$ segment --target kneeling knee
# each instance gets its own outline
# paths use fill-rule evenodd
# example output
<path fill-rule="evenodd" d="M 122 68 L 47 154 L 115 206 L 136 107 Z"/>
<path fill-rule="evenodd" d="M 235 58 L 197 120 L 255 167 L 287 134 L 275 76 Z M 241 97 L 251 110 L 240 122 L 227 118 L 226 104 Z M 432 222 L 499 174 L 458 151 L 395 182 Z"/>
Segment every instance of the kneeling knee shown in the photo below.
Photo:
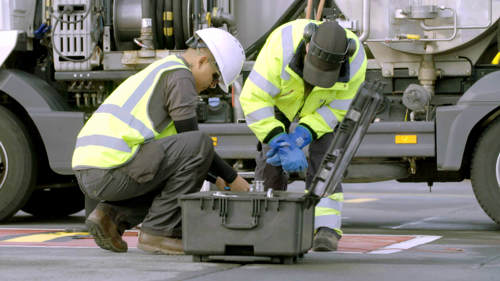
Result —
<path fill-rule="evenodd" d="M 191 132 L 189 137 L 193 144 L 194 145 L 198 148 L 199 148 L 199 153 L 205 158 L 212 157 L 212 156 L 214 152 L 213 142 L 211 138 L 205 133 L 200 131 L 193 131 L 195 132 Z"/>

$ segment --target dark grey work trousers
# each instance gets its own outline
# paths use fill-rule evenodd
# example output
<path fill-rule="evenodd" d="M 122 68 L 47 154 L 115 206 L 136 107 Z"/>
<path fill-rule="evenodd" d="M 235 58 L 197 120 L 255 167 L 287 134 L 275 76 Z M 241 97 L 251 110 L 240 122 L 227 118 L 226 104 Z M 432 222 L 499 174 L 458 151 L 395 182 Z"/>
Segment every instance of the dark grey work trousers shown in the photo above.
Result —
<path fill-rule="evenodd" d="M 263 144 L 256 157 L 255 180 L 263 180 L 265 189 L 271 188 L 275 190 L 287 190 L 288 176 L 283 170 L 281 166 L 273 166 L 265 162 L 267 161 L 266 153 L 270 150 L 270 146 L 266 144 Z M 314 177 L 320 166 L 324 156 L 326 153 L 334 137 L 333 133 L 327 133 L 320 138 L 315 140 L 310 143 L 308 153 L 309 151 L 308 167 L 306 175 L 306 188 L 310 186 Z M 342 186 L 340 183 L 335 189 L 335 193 L 343 192 Z"/>
<path fill-rule="evenodd" d="M 112 208 L 116 214 L 114 220 L 119 225 L 120 231 L 130 228 L 142 222 L 141 230 L 151 234 L 172 237 L 182 237 L 181 226 L 181 210 L 178 200 L 179 195 L 193 193 L 199 191 L 211 165 L 214 154 L 212 142 L 208 136 L 198 130 L 175 135 L 143 144 L 131 162 L 114 169 L 89 169 L 76 171 L 77 179 L 83 192 L 90 198 L 102 201 L 98 204 L 105 204 Z"/>

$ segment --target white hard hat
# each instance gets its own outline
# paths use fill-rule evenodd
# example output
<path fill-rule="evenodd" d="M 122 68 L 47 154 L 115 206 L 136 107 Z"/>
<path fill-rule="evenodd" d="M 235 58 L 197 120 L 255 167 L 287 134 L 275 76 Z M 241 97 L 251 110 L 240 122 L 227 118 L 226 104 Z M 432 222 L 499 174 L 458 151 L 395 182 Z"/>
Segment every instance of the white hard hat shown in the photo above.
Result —
<path fill-rule="evenodd" d="M 207 28 L 196 31 L 196 35 L 205 43 L 215 59 L 222 77 L 219 85 L 226 93 L 228 90 L 228 86 L 233 83 L 240 73 L 245 59 L 244 49 L 238 40 L 228 32 L 218 28 Z"/>

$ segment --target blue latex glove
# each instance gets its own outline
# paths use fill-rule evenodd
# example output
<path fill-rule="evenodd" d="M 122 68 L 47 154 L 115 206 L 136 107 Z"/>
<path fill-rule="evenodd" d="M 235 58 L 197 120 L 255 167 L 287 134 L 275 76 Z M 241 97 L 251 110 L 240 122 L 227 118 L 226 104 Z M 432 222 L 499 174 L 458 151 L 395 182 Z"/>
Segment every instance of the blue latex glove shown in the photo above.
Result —
<path fill-rule="evenodd" d="M 293 142 L 301 149 L 311 143 L 312 139 L 312 135 L 310 131 L 305 127 L 300 125 L 295 128 L 295 129 L 289 136 L 292 141 Z"/>
<path fill-rule="evenodd" d="M 306 169 L 308 165 L 307 160 L 302 150 L 296 145 L 292 142 L 287 134 L 283 133 L 270 140 L 272 141 L 268 144 L 271 146 L 271 150 L 265 155 L 269 157 L 266 162 L 272 165 L 277 166 L 277 160 L 279 157 L 282 166 L 285 171 L 290 172 L 299 172 Z"/>
<path fill-rule="evenodd" d="M 271 149 L 266 155 L 267 159 L 266 162 L 271 165 L 274 166 L 281 166 L 281 160 L 278 153 L 278 149 Z"/>
<path fill-rule="evenodd" d="M 289 143 L 282 143 L 278 152 L 279 157 L 280 157 L 283 169 L 288 172 L 299 172 L 305 170 L 308 166 L 307 160 L 302 150 L 297 146 L 293 143 L 287 144 Z"/>
<path fill-rule="evenodd" d="M 266 154 L 266 158 L 267 158 L 266 162 L 269 164 L 273 166 L 281 166 L 281 160 L 278 153 L 279 148 L 281 143 L 290 143 L 291 141 L 289 138 L 288 134 L 284 133 L 282 133 L 278 135 L 274 137 L 273 137 L 269 143 L 269 146 L 272 148 Z"/>

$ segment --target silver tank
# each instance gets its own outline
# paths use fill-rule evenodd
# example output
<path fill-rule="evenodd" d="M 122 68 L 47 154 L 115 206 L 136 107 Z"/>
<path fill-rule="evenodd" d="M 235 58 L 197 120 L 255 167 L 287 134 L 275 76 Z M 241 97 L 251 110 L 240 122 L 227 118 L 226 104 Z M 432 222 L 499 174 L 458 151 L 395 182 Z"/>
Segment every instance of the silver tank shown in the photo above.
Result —
<path fill-rule="evenodd" d="M 294 1 L 290 0 L 233 0 L 234 5 L 232 5 L 234 8 L 233 12 L 237 22 L 238 36 L 244 48 L 248 47 L 271 27 L 276 21 Z"/>
<path fill-rule="evenodd" d="M 394 68 L 408 68 L 410 76 L 415 76 L 419 75 L 421 63 L 424 56 L 430 63 L 431 68 L 435 62 L 435 68 L 440 71 L 439 76 L 470 75 L 470 64 L 464 59 L 457 59 L 463 55 L 475 63 L 494 38 L 493 26 L 500 15 L 500 0 L 344 0 L 336 0 L 335 2 L 353 26 L 357 27 L 358 33 L 373 54 L 379 67 L 383 69 L 383 76 L 392 76 Z"/>
<path fill-rule="evenodd" d="M 369 12 L 369 30 L 360 30 L 368 35 L 366 42 L 386 42 L 391 48 L 405 52 L 417 54 L 431 54 L 443 52 L 462 46 L 477 38 L 489 28 L 498 18 L 500 14 L 500 0 L 479 0 L 475 1 L 465 0 L 336 0 L 337 5 L 349 19 L 359 21 L 361 27 L 363 23 L 363 13 Z M 419 40 L 406 40 L 406 34 L 413 34 L 421 36 Z"/>

